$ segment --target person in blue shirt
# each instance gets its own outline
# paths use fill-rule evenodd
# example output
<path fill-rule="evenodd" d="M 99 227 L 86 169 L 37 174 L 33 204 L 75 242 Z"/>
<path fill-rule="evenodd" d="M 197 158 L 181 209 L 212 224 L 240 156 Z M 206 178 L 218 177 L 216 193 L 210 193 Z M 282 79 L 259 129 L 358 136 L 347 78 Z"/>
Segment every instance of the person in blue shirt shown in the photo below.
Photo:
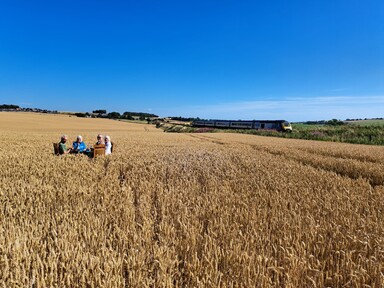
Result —
<path fill-rule="evenodd" d="M 86 150 L 86 146 L 82 139 L 82 136 L 78 134 L 77 139 L 73 144 L 72 148 L 71 153 L 84 153 Z"/>

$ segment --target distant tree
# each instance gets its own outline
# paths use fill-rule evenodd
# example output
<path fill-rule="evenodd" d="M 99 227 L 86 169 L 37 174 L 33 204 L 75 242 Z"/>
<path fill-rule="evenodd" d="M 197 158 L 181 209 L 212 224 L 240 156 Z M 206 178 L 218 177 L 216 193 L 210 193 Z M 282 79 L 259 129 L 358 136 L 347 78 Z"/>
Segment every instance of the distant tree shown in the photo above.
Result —
<path fill-rule="evenodd" d="M 327 121 L 323 120 L 319 120 L 321 121 L 308 121 L 304 122 L 304 124 L 311 125 L 322 125 L 326 124 Z"/>
<path fill-rule="evenodd" d="M 76 113 L 74 114 L 78 117 L 86 117 L 86 114 L 84 113 Z"/>
<path fill-rule="evenodd" d="M 104 110 L 101 109 L 97 110 L 93 110 L 92 113 L 97 114 L 106 114 L 107 112 L 107 110 Z"/>
<path fill-rule="evenodd" d="M 198 117 L 194 118 L 196 117 L 184 117 L 178 116 L 180 117 L 169 117 L 171 120 L 182 121 L 188 122 L 200 120 L 200 118 Z"/>
<path fill-rule="evenodd" d="M 21 108 L 17 105 L 7 104 L 2 104 L 4 105 L 0 105 L 0 109 L 16 109 Z"/>
<path fill-rule="evenodd" d="M 333 119 L 328 121 L 327 120 L 326 125 L 337 126 L 343 125 L 347 124 L 343 121 L 337 119 Z"/>
<path fill-rule="evenodd" d="M 124 112 L 122 116 L 122 118 L 129 120 L 134 120 L 134 119 L 131 112 Z"/>
<path fill-rule="evenodd" d="M 126 111 L 128 112 L 124 112 L 123 115 L 124 118 L 128 118 L 129 116 L 136 117 L 144 117 L 144 119 L 147 117 L 154 117 L 152 118 L 158 117 L 157 115 L 148 113 L 136 112 L 130 112 Z"/>
<path fill-rule="evenodd" d="M 111 119 L 119 119 L 121 116 L 119 112 L 110 112 L 112 113 L 108 113 L 107 117 Z"/>

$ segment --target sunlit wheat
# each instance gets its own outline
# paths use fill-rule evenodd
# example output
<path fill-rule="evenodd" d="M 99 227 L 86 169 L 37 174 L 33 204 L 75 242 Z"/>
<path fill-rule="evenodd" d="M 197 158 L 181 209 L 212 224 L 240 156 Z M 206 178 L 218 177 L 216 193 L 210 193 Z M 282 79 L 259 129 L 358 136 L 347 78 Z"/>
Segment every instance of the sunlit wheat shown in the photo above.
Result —
<path fill-rule="evenodd" d="M 383 226 L 384 200 L 384 147 L 306 141 L 234 134 L 169 134 L 151 126 L 100 119 L 84 119 L 66 116 L 13 113 L 0 113 L 0 160 L 2 164 L 0 175 L 0 287 L 382 287 L 384 283 L 384 230 Z M 94 159 L 79 155 L 54 156 L 52 144 L 64 133 L 72 140 L 80 133 L 87 144 L 94 144 L 98 133 L 108 134 L 116 144 L 116 151 L 111 156 Z"/>

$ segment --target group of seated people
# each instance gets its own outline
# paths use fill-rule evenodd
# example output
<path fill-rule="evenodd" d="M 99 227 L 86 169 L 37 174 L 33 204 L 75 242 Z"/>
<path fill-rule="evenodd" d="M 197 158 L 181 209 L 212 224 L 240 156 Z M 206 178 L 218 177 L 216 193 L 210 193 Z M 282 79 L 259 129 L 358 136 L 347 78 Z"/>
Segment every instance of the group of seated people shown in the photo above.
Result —
<path fill-rule="evenodd" d="M 76 139 L 73 143 L 71 148 L 67 148 L 66 144 L 67 140 L 67 135 L 63 135 L 62 137 L 61 135 L 61 140 L 59 143 L 59 154 L 80 154 L 78 153 L 85 154 L 91 156 L 92 150 L 92 144 L 90 148 L 87 148 L 86 144 L 83 141 L 82 135 L 78 135 Z M 105 155 L 108 155 L 112 153 L 112 143 L 110 137 L 111 136 L 107 136 L 103 137 L 103 135 L 99 134 L 97 136 L 97 141 L 94 145 L 105 145 Z"/>

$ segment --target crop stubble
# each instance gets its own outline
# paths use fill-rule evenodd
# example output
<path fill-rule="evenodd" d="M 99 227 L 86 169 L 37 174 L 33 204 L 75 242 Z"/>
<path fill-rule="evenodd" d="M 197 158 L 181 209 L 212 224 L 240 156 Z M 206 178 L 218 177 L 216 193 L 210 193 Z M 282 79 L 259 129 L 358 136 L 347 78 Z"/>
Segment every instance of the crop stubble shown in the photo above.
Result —
<path fill-rule="evenodd" d="M 384 148 L 377 147 L 227 134 L 167 134 L 148 126 L 100 119 L 82 119 L 68 116 L 13 113 L 0 113 L 0 158 L 2 165 L 0 181 L 0 286 L 5 287 L 259 287 L 364 287 L 380 287 L 384 285 L 383 210 L 383 178 Z M 87 144 L 94 143 L 97 132 L 108 133 L 116 144 L 116 151 L 108 157 L 91 160 L 86 157 L 71 155 L 59 157 L 53 155 L 52 144 L 65 131 L 73 140 L 77 134 L 82 134 Z"/>

